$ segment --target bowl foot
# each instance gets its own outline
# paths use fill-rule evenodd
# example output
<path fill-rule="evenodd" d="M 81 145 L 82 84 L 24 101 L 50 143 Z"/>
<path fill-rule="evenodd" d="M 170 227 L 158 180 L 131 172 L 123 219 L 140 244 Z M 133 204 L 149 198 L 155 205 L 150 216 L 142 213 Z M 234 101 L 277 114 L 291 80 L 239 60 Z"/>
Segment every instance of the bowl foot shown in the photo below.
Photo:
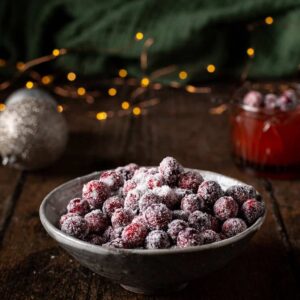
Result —
<path fill-rule="evenodd" d="M 181 283 L 183 284 L 172 285 L 168 285 L 164 287 L 156 288 L 151 288 L 135 287 L 121 284 L 121 286 L 126 290 L 135 293 L 139 294 L 152 295 L 161 295 L 168 294 L 172 293 L 177 292 L 185 288 L 188 284 L 189 283 Z"/>

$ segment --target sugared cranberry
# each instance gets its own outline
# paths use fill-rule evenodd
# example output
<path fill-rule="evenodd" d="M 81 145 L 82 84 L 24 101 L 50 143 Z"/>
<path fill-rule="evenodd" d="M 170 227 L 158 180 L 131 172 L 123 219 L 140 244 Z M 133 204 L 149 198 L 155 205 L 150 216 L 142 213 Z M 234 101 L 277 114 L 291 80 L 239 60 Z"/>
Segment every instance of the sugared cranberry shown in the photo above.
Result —
<path fill-rule="evenodd" d="M 266 95 L 264 99 L 264 104 L 267 109 L 272 110 L 276 108 L 277 106 L 277 96 L 274 94 L 270 93 Z"/>
<path fill-rule="evenodd" d="M 188 221 L 191 227 L 192 227 L 200 231 L 200 232 L 208 229 L 212 229 L 212 217 L 210 214 L 200 211 L 194 211 L 194 212 L 190 214 Z"/>
<path fill-rule="evenodd" d="M 120 237 L 122 232 L 123 231 L 118 229 L 123 227 L 121 227 L 115 228 L 115 229 L 111 226 L 110 226 L 104 231 L 103 236 L 106 241 L 110 241 Z"/>
<path fill-rule="evenodd" d="M 89 204 L 92 209 L 98 208 L 102 208 L 101 207 L 105 200 L 109 197 L 110 191 L 108 186 L 104 183 L 96 180 L 92 180 L 83 186 L 82 195 L 83 199 L 87 200 Z"/>
<path fill-rule="evenodd" d="M 122 238 L 124 242 L 127 246 L 129 248 L 134 248 L 143 245 L 148 232 L 147 228 L 144 224 L 140 223 L 131 223 L 125 227 L 122 233 Z"/>
<path fill-rule="evenodd" d="M 257 91 L 250 91 L 244 96 L 243 103 L 245 105 L 253 107 L 261 107 L 263 103 L 263 97 L 261 93 Z"/>
<path fill-rule="evenodd" d="M 174 191 L 176 196 L 177 196 L 178 202 L 180 203 L 183 197 L 187 195 L 192 194 L 192 191 L 187 189 L 178 188 L 174 188 L 173 191 Z"/>
<path fill-rule="evenodd" d="M 193 194 L 192 194 L 185 196 L 181 201 L 181 209 L 184 211 L 188 213 L 191 213 L 197 210 L 199 210 L 203 208 L 203 205 L 201 205 L 201 199 L 197 196 L 199 195 Z"/>
<path fill-rule="evenodd" d="M 137 187 L 137 183 L 134 180 L 130 179 L 132 180 L 128 180 L 124 183 L 123 190 L 123 194 L 126 196 L 130 190 L 132 190 L 136 188 Z"/>
<path fill-rule="evenodd" d="M 145 181 L 145 178 L 149 175 L 148 170 L 146 167 L 141 167 L 135 171 L 133 176 L 132 179 L 133 180 L 138 184 Z"/>
<path fill-rule="evenodd" d="M 148 249 L 162 249 L 169 248 L 171 245 L 170 240 L 168 235 L 165 231 L 161 230 L 153 230 L 147 235 L 146 240 L 145 247 Z"/>
<path fill-rule="evenodd" d="M 223 194 L 222 188 L 221 187 L 217 182 L 213 181 L 209 180 L 211 181 L 205 181 L 201 183 L 198 189 L 197 193 L 199 197 L 203 202 L 205 206 L 205 207 L 210 208 L 214 205 L 215 201 L 220 198 Z"/>
<path fill-rule="evenodd" d="M 134 190 L 130 190 L 127 194 L 124 201 L 124 207 L 133 211 L 137 211 L 139 207 L 139 202 L 141 195 L 141 194 L 140 190 L 136 189 L 132 189 Z"/>
<path fill-rule="evenodd" d="M 225 193 L 226 195 L 231 197 L 240 205 L 242 205 L 245 201 L 249 199 L 256 198 L 256 191 L 252 186 L 248 185 L 233 185 L 227 189 Z"/>
<path fill-rule="evenodd" d="M 100 209 L 96 209 L 85 215 L 84 219 L 85 219 L 88 225 L 90 233 L 91 232 L 98 232 L 96 233 L 102 232 L 105 230 L 108 224 L 108 222 L 107 218 Z"/>
<path fill-rule="evenodd" d="M 203 243 L 204 244 L 208 244 L 216 242 L 221 240 L 219 234 L 212 230 L 206 230 L 200 233 Z"/>
<path fill-rule="evenodd" d="M 99 235 L 95 234 L 91 234 L 86 237 L 86 241 L 92 244 L 97 245 L 101 245 L 105 243 L 106 243 L 106 239 L 103 237 Z"/>
<path fill-rule="evenodd" d="M 147 208 L 149 206 L 156 203 L 160 203 L 161 201 L 161 200 L 157 194 L 156 195 L 153 191 L 149 191 L 142 195 L 142 197 L 140 199 L 139 204 L 139 208 L 141 212 L 145 211 Z"/>
<path fill-rule="evenodd" d="M 211 229 L 216 232 L 219 232 L 221 230 L 220 227 L 220 222 L 216 217 L 212 216 L 211 217 Z"/>
<path fill-rule="evenodd" d="M 154 229 L 162 229 L 166 228 L 168 223 L 170 222 L 172 218 L 172 214 L 170 210 L 169 210 L 165 204 L 160 203 L 158 204 L 153 204 L 151 205 L 144 211 L 143 215 L 146 221 L 149 228 Z"/>
<path fill-rule="evenodd" d="M 167 231 L 171 239 L 175 242 L 176 242 L 179 232 L 183 230 L 188 227 L 188 223 L 184 221 L 179 219 L 175 219 L 170 223 L 168 225 L 168 229 Z"/>
<path fill-rule="evenodd" d="M 235 218 L 233 217 L 237 216 L 238 210 L 238 205 L 234 199 L 232 197 L 228 196 L 225 196 L 220 198 L 215 202 L 214 207 L 214 213 L 217 218 L 222 221 L 224 221 L 230 218 Z"/>
<path fill-rule="evenodd" d="M 110 217 L 111 217 L 113 213 L 116 209 L 124 207 L 123 206 L 123 200 L 118 196 L 113 196 L 109 198 L 103 203 L 102 211 L 106 214 Z"/>
<path fill-rule="evenodd" d="M 178 202 L 178 199 L 173 189 L 166 185 L 164 185 L 164 186 L 153 189 L 153 192 L 160 198 L 162 203 L 164 203 L 167 207 L 171 209 L 175 207 Z"/>
<path fill-rule="evenodd" d="M 102 173 L 101 174 L 99 180 L 100 181 L 106 184 L 110 189 L 115 191 L 116 190 L 120 188 L 123 185 L 124 181 L 123 176 L 115 171 L 106 171 Z"/>
<path fill-rule="evenodd" d="M 222 226 L 222 233 L 228 238 L 232 237 L 242 232 L 247 229 L 247 225 L 246 224 L 242 219 L 238 218 L 232 218 L 225 221 Z"/>
<path fill-rule="evenodd" d="M 179 164 L 175 158 L 171 157 L 165 157 L 161 162 L 159 166 L 159 171 L 162 175 L 166 183 L 172 186 L 174 186 L 176 183 L 178 179 L 179 174 L 183 172 L 184 171 L 183 167 Z"/>
<path fill-rule="evenodd" d="M 69 218 L 74 216 L 78 216 L 78 214 L 76 213 L 68 213 L 63 215 L 62 215 L 59 221 L 59 225 L 61 226 L 67 218 Z"/>
<path fill-rule="evenodd" d="M 79 198 L 75 198 L 71 200 L 70 201 L 68 205 L 67 204 L 67 209 L 69 213 L 76 213 L 80 215 L 85 215 L 90 209 L 88 202 L 86 200 L 82 200 Z"/>
<path fill-rule="evenodd" d="M 156 173 L 156 174 L 148 176 L 146 180 L 146 182 L 147 188 L 152 189 L 157 188 L 155 187 L 160 187 L 164 185 L 164 181 L 163 177 L 160 173 Z"/>
<path fill-rule="evenodd" d="M 114 248 L 126 248 L 126 245 L 122 239 L 123 238 L 117 238 L 115 239 L 110 241 L 102 245 L 103 247 Z"/>
<path fill-rule="evenodd" d="M 122 227 L 124 227 L 129 224 L 132 220 L 134 216 L 133 212 L 131 210 L 127 209 L 120 208 L 116 210 L 115 210 L 113 214 L 112 213 L 111 221 L 113 228 Z"/>
<path fill-rule="evenodd" d="M 140 223 L 147 227 L 147 223 L 143 216 L 144 215 L 139 215 L 135 217 L 134 218 L 131 223 Z"/>
<path fill-rule="evenodd" d="M 176 210 L 172 211 L 172 218 L 173 220 L 178 219 L 186 221 L 188 221 L 189 213 L 186 212 L 182 210 Z"/>
<path fill-rule="evenodd" d="M 295 108 L 296 104 L 296 102 L 286 94 L 284 94 L 277 98 L 277 106 L 283 111 L 287 111 Z"/>
<path fill-rule="evenodd" d="M 115 171 L 123 176 L 124 180 L 128 180 L 131 179 L 136 169 L 137 170 L 139 168 L 137 164 L 133 163 L 131 163 L 127 165 L 122 167 L 118 167 Z"/>
<path fill-rule="evenodd" d="M 80 239 L 84 239 L 87 235 L 89 232 L 89 230 L 87 222 L 86 223 L 85 219 L 78 215 L 67 218 L 63 223 L 62 222 L 61 229 L 62 231 L 69 235 Z"/>
<path fill-rule="evenodd" d="M 179 176 L 178 181 L 178 187 L 182 188 L 183 189 L 189 189 L 193 191 L 193 192 L 197 192 L 199 185 L 203 182 L 203 178 L 198 171 L 188 171 L 183 173 L 182 172 Z"/>
<path fill-rule="evenodd" d="M 241 211 L 244 217 L 248 224 L 252 224 L 260 217 L 264 214 L 264 210 L 265 210 L 263 203 L 258 201 L 255 199 L 250 199 L 246 201 L 242 204 Z"/>
<path fill-rule="evenodd" d="M 181 248 L 184 248 L 194 246 L 198 246 L 202 244 L 202 239 L 200 234 L 197 230 L 193 228 L 188 227 L 181 231 L 180 231 L 177 237 L 177 246 Z"/>

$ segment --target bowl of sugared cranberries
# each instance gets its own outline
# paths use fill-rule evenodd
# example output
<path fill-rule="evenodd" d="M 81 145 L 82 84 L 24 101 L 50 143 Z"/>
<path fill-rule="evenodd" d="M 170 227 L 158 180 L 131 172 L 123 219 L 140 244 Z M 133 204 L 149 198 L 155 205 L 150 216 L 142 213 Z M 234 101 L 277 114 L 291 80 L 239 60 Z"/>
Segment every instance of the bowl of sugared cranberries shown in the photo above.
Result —
<path fill-rule="evenodd" d="M 120 284 L 126 289 L 134 292 L 148 294 L 157 294 L 173 292 L 186 286 L 188 282 L 223 267 L 243 250 L 253 235 L 262 226 L 265 216 L 265 205 L 257 191 L 251 186 L 232 178 L 208 171 L 183 168 L 173 157 L 165 157 L 158 167 L 142 167 L 132 164 L 112 170 L 97 172 L 72 180 L 56 188 L 45 197 L 40 208 L 40 218 L 45 229 L 66 251 L 82 264 L 98 274 L 111 279 Z"/>

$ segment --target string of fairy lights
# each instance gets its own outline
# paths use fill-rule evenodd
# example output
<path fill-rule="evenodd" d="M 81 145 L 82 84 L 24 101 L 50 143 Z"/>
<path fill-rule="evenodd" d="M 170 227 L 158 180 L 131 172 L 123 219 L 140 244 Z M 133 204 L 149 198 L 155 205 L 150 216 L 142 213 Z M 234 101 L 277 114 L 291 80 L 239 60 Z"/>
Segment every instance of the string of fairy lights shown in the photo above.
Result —
<path fill-rule="evenodd" d="M 96 120 L 101 121 L 117 116 L 119 117 L 131 114 L 135 116 L 139 116 L 146 113 L 149 107 L 157 105 L 160 101 L 157 97 L 146 99 L 142 97 L 149 89 L 156 90 L 162 89 L 163 85 L 156 80 L 171 73 L 177 72 L 178 80 L 169 82 L 166 86 L 171 88 L 182 89 L 189 93 L 207 94 L 212 92 L 210 87 L 190 85 L 185 83 L 189 76 L 188 70 L 178 70 L 177 65 L 171 65 L 154 71 L 146 76 L 139 78 L 134 78 L 130 77 L 128 71 L 124 68 L 117 71 L 117 76 L 106 83 L 111 86 L 107 88 L 106 93 L 108 97 L 116 97 L 124 86 L 131 87 L 132 91 L 128 99 L 121 101 L 120 106 L 114 111 L 96 111 L 93 116 Z M 71 53 L 68 49 L 63 48 L 61 49 L 53 49 L 51 54 L 34 59 L 25 63 L 20 61 L 15 65 L 16 73 L 11 79 L 0 83 L 0 93 L 6 90 L 10 87 L 25 74 L 28 79 L 25 83 L 25 88 L 30 89 L 42 86 L 46 88 L 61 98 L 84 99 L 87 104 L 93 104 L 96 99 L 105 96 L 98 90 L 90 90 L 83 86 L 76 84 L 79 77 L 73 70 L 64 75 L 68 85 L 57 85 L 55 82 L 55 74 L 42 75 L 35 71 L 34 67 L 57 59 L 62 56 Z M 148 65 L 148 49 L 155 43 L 153 38 L 145 38 L 144 33 L 139 31 L 134 35 L 134 42 L 144 42 L 140 56 L 140 69 L 146 73 Z M 249 31 L 262 24 L 269 26 L 274 23 L 274 17 L 268 16 L 263 20 L 247 25 Z M 226 104 L 222 104 L 210 110 L 210 114 L 219 114 L 224 112 L 227 108 Z M 216 64 L 210 63 L 205 66 L 207 72 L 211 74 L 215 73 L 217 69 Z M 246 49 L 246 53 L 251 60 L 255 55 L 255 50 L 252 46 Z M 65 109 L 66 105 L 58 103 L 57 108 L 58 112 L 62 113 Z M 5 68 L 8 64 L 6 60 L 0 58 L 0 68 Z M 243 72 L 241 78 L 245 80 L 248 74 L 248 65 Z M 5 103 L 0 102 L 0 112 L 6 109 Z"/>

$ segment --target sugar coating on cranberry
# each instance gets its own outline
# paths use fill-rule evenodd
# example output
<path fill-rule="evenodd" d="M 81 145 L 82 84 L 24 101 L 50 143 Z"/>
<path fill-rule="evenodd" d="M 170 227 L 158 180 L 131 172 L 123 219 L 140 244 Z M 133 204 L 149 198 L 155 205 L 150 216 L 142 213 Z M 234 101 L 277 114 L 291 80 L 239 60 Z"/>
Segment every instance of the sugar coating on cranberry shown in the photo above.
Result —
<path fill-rule="evenodd" d="M 95 234 L 89 234 L 86 238 L 85 240 L 90 243 L 96 245 L 101 245 L 105 243 L 106 243 L 106 239 L 102 236 Z"/>
<path fill-rule="evenodd" d="M 187 221 L 189 216 L 189 213 L 186 212 L 182 210 L 173 210 L 172 213 L 172 219 L 175 220 L 173 219 L 178 219 L 182 220 Z"/>
<path fill-rule="evenodd" d="M 118 196 L 113 196 L 109 198 L 103 203 L 102 211 L 106 214 L 110 217 L 111 217 L 114 211 L 119 208 L 123 208 L 123 200 Z"/>
<path fill-rule="evenodd" d="M 177 237 L 177 246 L 181 248 L 184 248 L 194 246 L 198 246 L 203 244 L 202 239 L 200 234 L 197 230 L 193 228 L 188 227 L 181 231 L 180 231 Z"/>
<path fill-rule="evenodd" d="M 181 209 L 186 212 L 189 213 L 191 213 L 197 210 L 199 210 L 203 208 L 203 204 L 201 204 L 201 200 L 198 195 L 194 194 L 192 194 L 185 196 L 181 201 Z"/>
<path fill-rule="evenodd" d="M 179 174 L 177 186 L 183 189 L 189 189 L 193 191 L 194 193 L 197 192 L 199 185 L 203 182 L 203 178 L 198 171 L 189 171 Z"/>
<path fill-rule="evenodd" d="M 147 227 L 148 226 L 146 221 L 143 216 L 144 215 L 139 215 L 135 217 L 134 218 L 131 223 L 140 223 Z"/>
<path fill-rule="evenodd" d="M 174 192 L 177 197 L 179 204 L 180 202 L 184 196 L 188 195 L 193 193 L 192 190 L 184 189 L 176 187 L 176 188 L 173 189 Z"/>
<path fill-rule="evenodd" d="M 164 180 L 163 176 L 159 173 L 158 173 L 151 175 L 147 176 L 146 181 L 147 188 L 152 189 L 157 188 L 155 187 L 160 187 L 164 185 Z"/>
<path fill-rule="evenodd" d="M 78 216 L 78 214 L 76 213 L 68 213 L 66 214 L 65 214 L 60 217 L 59 223 L 60 227 L 68 217 L 69 218 L 73 216 Z"/>
<path fill-rule="evenodd" d="M 172 215 L 171 211 L 167 208 L 167 206 L 161 203 L 157 204 L 153 204 L 148 207 L 143 213 L 143 215 L 146 221 L 149 228 L 154 229 L 162 229 L 166 228 L 168 224 L 171 220 L 172 219 Z"/>
<path fill-rule="evenodd" d="M 242 232 L 247 229 L 247 225 L 246 224 L 242 219 L 238 218 L 232 218 L 225 221 L 222 226 L 222 233 L 228 238 L 232 237 Z"/>
<path fill-rule="evenodd" d="M 129 163 L 131 164 L 125 165 L 126 166 L 116 168 L 116 170 L 115 171 L 123 176 L 124 180 L 128 180 L 131 179 L 134 173 L 139 167 L 138 165 L 134 163 Z"/>
<path fill-rule="evenodd" d="M 149 206 L 156 203 L 160 203 L 161 201 L 160 197 L 152 191 L 147 191 L 149 192 L 145 192 L 141 197 L 139 201 L 139 208 L 141 212 L 145 211 Z"/>
<path fill-rule="evenodd" d="M 265 108 L 269 109 L 270 110 L 275 109 L 277 106 L 277 96 L 274 94 L 270 93 L 266 95 L 265 94 L 264 102 Z"/>
<path fill-rule="evenodd" d="M 121 227 L 115 229 L 111 226 L 110 226 L 104 231 L 103 236 L 104 237 L 106 241 L 110 241 L 120 237 L 121 236 L 122 230 L 118 230 L 119 228 L 123 228 Z"/>
<path fill-rule="evenodd" d="M 114 248 L 120 249 L 122 248 L 126 248 L 126 243 L 121 239 L 123 238 L 117 238 L 115 239 L 114 239 L 102 245 L 103 247 Z"/>
<path fill-rule="evenodd" d="M 136 222 L 137 223 L 132 223 L 126 226 L 123 231 L 122 234 L 122 238 L 124 242 L 127 246 L 129 248 L 133 248 L 138 247 L 143 245 L 148 232 L 147 228 L 144 224 Z"/>
<path fill-rule="evenodd" d="M 168 228 L 167 232 L 172 240 L 175 242 L 176 242 L 179 232 L 183 230 L 188 227 L 188 223 L 184 221 L 179 219 L 176 219 L 174 220 L 168 224 Z"/>
<path fill-rule="evenodd" d="M 178 201 L 178 199 L 173 189 L 166 185 L 161 186 L 163 187 L 158 187 L 154 189 L 153 190 L 154 193 L 160 198 L 162 203 L 164 203 L 167 207 L 171 209 L 175 207 L 177 205 Z"/>
<path fill-rule="evenodd" d="M 171 157 L 165 157 L 160 163 L 159 167 L 159 171 L 162 175 L 166 183 L 172 186 L 174 186 L 176 183 L 178 179 L 179 174 L 183 172 L 184 171 L 183 167 L 179 164 L 175 158 Z"/>
<path fill-rule="evenodd" d="M 100 181 L 104 183 L 112 190 L 116 190 L 122 186 L 124 182 L 123 176 L 115 171 L 106 171 L 101 173 L 99 180 Z"/>
<path fill-rule="evenodd" d="M 123 188 L 123 194 L 126 196 L 129 191 L 135 189 L 137 187 L 137 183 L 132 179 L 125 181 Z"/>
<path fill-rule="evenodd" d="M 265 208 L 262 202 L 260 202 L 255 199 L 248 199 L 248 200 L 244 202 L 241 208 L 241 211 L 243 216 L 247 222 L 248 224 L 252 224 L 260 217 L 264 214 Z"/>
<path fill-rule="evenodd" d="M 207 181 L 203 181 L 200 185 L 198 189 L 197 193 L 199 197 L 203 202 L 206 207 L 210 208 L 213 206 L 217 199 L 219 199 L 222 195 L 223 197 L 223 192 L 221 186 L 215 181 L 209 180 Z"/>
<path fill-rule="evenodd" d="M 112 213 L 111 221 L 113 228 L 121 227 L 125 227 L 126 225 L 130 224 L 134 216 L 133 212 L 131 210 L 122 208 L 118 208 L 120 209 L 115 210 L 113 214 Z"/>
<path fill-rule="evenodd" d="M 96 208 L 101 208 L 105 200 L 109 197 L 110 191 L 108 186 L 104 183 L 96 180 L 92 180 L 87 183 L 83 186 L 82 195 L 83 199 L 87 200 L 91 208 L 95 209 Z"/>
<path fill-rule="evenodd" d="M 106 216 L 100 209 L 96 209 L 85 215 L 84 218 L 85 219 L 87 223 L 89 228 L 89 232 L 98 232 L 96 233 L 102 232 L 105 230 L 108 224 L 108 221 Z"/>
<path fill-rule="evenodd" d="M 231 197 L 240 205 L 242 205 L 245 201 L 249 199 L 256 198 L 256 191 L 252 186 L 248 185 L 233 185 L 227 189 L 225 193 L 226 195 Z"/>
<path fill-rule="evenodd" d="M 229 196 L 225 196 L 220 198 L 215 202 L 214 207 L 214 213 L 217 218 L 222 221 L 224 221 L 230 218 L 234 218 L 238 213 L 238 206 L 237 202 L 231 197 Z"/>
<path fill-rule="evenodd" d="M 200 232 L 208 229 L 212 229 L 212 217 L 210 214 L 197 210 L 199 211 L 194 211 L 194 212 L 190 214 L 188 221 L 191 227 L 192 227 L 200 231 Z"/>
<path fill-rule="evenodd" d="M 144 182 L 146 177 L 149 175 L 148 170 L 150 170 L 145 167 L 141 167 L 135 171 L 133 176 L 132 179 L 133 180 L 138 184 Z"/>
<path fill-rule="evenodd" d="M 165 231 L 161 230 L 153 230 L 148 234 L 146 238 L 145 247 L 148 249 L 165 249 L 170 247 L 171 245 L 170 239 L 168 235 Z"/>
<path fill-rule="evenodd" d="M 82 200 L 79 198 L 75 198 L 71 200 L 70 201 L 67 206 L 67 209 L 69 213 L 76 213 L 80 215 L 85 215 L 90 209 L 88 202 L 86 200 Z"/>
<path fill-rule="evenodd" d="M 246 106 L 257 107 L 255 108 L 260 107 L 263 105 L 263 97 L 261 93 L 257 91 L 250 91 L 244 96 L 243 100 L 243 104 L 248 105 Z"/>
<path fill-rule="evenodd" d="M 130 190 L 127 194 L 124 201 L 124 207 L 133 211 L 137 211 L 139 207 L 139 202 L 141 195 L 141 191 L 137 189 L 132 189 L 134 190 Z"/>
<path fill-rule="evenodd" d="M 208 244 L 216 242 L 221 240 L 221 239 L 219 235 L 219 234 L 212 230 L 206 230 L 200 233 L 203 243 L 204 244 Z"/>
<path fill-rule="evenodd" d="M 69 235 L 80 239 L 84 239 L 87 235 L 89 232 L 88 224 L 87 223 L 85 219 L 78 215 L 67 218 L 61 225 L 61 230 L 65 233 Z"/>

